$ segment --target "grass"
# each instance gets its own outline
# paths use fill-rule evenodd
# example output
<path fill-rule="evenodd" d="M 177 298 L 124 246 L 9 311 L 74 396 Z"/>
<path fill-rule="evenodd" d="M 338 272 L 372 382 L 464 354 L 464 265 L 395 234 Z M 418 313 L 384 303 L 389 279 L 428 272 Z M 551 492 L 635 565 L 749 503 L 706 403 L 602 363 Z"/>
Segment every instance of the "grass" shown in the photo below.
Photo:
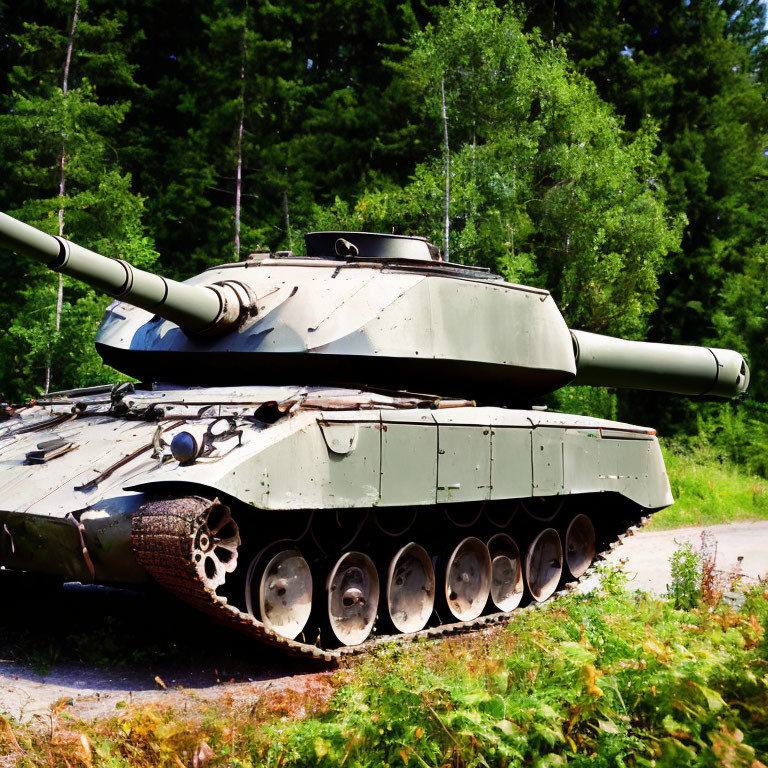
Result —
<path fill-rule="evenodd" d="M 649 528 L 655 530 L 669 529 L 768 519 L 768 481 L 756 475 L 751 475 L 736 465 L 719 459 L 714 453 L 704 450 L 694 453 L 681 451 L 670 445 L 663 445 L 663 451 L 675 503 L 670 507 L 654 515 Z"/>
<path fill-rule="evenodd" d="M 294 704 L 269 695 L 245 708 L 225 701 L 214 707 L 193 701 L 182 709 L 125 709 L 108 720 L 81 724 L 67 719 L 62 709 L 52 712 L 50 727 L 34 729 L 0 721 L 0 751 L 21 767 L 84 765 L 94 768 L 148 768 L 152 766 L 254 767 L 320 766 L 346 768 L 369 766 L 516 766 L 594 768 L 716 766 L 764 768 L 768 758 L 768 593 L 763 586 L 750 592 L 738 612 L 722 605 L 677 611 L 670 602 L 624 592 L 619 573 L 609 571 L 598 594 L 568 597 L 545 609 L 521 612 L 507 627 L 479 635 L 382 650 L 336 675 L 336 694 L 328 701 L 302 701 L 299 718 Z"/>

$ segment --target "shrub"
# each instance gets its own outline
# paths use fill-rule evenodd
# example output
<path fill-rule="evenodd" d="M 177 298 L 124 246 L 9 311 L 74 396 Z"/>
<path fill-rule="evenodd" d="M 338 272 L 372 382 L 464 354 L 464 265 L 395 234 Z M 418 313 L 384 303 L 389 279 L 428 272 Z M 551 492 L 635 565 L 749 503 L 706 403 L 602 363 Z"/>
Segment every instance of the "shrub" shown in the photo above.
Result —
<path fill-rule="evenodd" d="M 686 542 L 679 546 L 670 559 L 671 569 L 671 582 L 668 586 L 667 596 L 673 601 L 675 608 L 685 610 L 691 610 L 699 605 L 701 598 L 702 564 L 703 560 L 701 553 L 697 552 L 690 543 Z"/>

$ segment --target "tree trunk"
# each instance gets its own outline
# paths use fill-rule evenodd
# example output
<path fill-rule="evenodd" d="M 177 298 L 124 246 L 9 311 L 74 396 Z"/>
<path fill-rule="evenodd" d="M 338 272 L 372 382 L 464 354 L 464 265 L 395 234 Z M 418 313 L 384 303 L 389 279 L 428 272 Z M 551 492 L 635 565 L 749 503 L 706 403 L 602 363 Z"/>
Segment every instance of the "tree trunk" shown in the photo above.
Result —
<path fill-rule="evenodd" d="M 511 252 L 514 258 L 515 252 L 515 243 L 514 236 L 515 238 L 514 225 L 514 210 L 517 206 L 516 193 L 516 163 L 513 164 L 512 183 L 513 217 L 510 227 L 510 238 Z"/>
<path fill-rule="evenodd" d="M 80 0 L 75 0 L 75 3 L 63 70 L 62 87 L 62 93 L 66 100 L 68 92 L 68 85 L 74 41 L 79 15 Z M 63 137 L 60 161 L 60 181 L 59 186 L 60 206 L 58 212 L 58 235 L 63 237 L 64 229 L 64 208 L 63 201 L 66 191 L 66 139 Z M 63 306 L 63 277 L 59 274 L 55 319 L 55 330 L 58 335 L 60 329 Z M 45 393 L 49 393 L 52 374 L 50 356 L 46 370 Z"/>
<path fill-rule="evenodd" d="M 247 57 L 247 20 L 244 19 L 242 35 L 242 53 L 240 75 L 240 101 L 241 107 L 238 131 L 237 150 L 236 185 L 235 196 L 234 231 L 234 245 L 235 259 L 239 260 L 241 247 L 240 242 L 242 184 L 243 144 L 245 105 L 245 84 Z"/>
<path fill-rule="evenodd" d="M 292 234 L 290 222 L 289 204 L 288 197 L 287 187 L 283 189 L 282 204 L 285 230 L 287 234 L 288 242 L 288 249 L 292 251 L 293 247 Z M 286 167 L 285 172 L 287 178 L 287 169 Z"/>
<path fill-rule="evenodd" d="M 450 159 L 449 139 L 444 78 L 441 78 L 442 119 L 443 123 L 445 166 L 445 212 L 444 235 L 444 259 L 449 262 L 450 240 Z"/>

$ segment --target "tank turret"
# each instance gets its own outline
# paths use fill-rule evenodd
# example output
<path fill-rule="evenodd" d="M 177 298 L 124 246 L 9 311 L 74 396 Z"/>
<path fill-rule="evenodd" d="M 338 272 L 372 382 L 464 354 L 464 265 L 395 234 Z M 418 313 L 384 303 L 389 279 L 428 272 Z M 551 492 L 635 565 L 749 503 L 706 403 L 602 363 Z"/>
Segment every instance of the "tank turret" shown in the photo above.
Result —
<path fill-rule="evenodd" d="M 314 384 L 407 389 L 468 397 L 487 403 L 519 404 L 570 383 L 657 390 L 695 396 L 734 398 L 746 392 L 750 372 L 741 354 L 728 350 L 627 341 L 569 329 L 548 291 L 507 283 L 484 269 L 440 261 L 437 249 L 422 238 L 354 232 L 320 232 L 307 234 L 307 257 L 281 252 L 214 267 L 182 284 L 138 269 L 121 260 L 107 258 L 0 213 L 0 245 L 42 262 L 52 269 L 77 278 L 114 297 L 96 337 L 97 349 L 108 364 L 140 379 L 200 384 L 279 383 L 296 380 Z"/>

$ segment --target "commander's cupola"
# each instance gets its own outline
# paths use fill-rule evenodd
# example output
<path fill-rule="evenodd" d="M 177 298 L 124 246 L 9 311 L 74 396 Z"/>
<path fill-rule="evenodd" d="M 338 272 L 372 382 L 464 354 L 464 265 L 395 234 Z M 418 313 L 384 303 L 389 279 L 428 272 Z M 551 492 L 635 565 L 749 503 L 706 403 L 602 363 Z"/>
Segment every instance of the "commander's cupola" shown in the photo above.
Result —
<path fill-rule="evenodd" d="M 323 231 L 307 233 L 305 239 L 307 256 L 319 258 L 340 259 L 384 260 L 388 261 L 401 260 L 440 261 L 439 248 L 422 237 L 363 232 Z"/>

